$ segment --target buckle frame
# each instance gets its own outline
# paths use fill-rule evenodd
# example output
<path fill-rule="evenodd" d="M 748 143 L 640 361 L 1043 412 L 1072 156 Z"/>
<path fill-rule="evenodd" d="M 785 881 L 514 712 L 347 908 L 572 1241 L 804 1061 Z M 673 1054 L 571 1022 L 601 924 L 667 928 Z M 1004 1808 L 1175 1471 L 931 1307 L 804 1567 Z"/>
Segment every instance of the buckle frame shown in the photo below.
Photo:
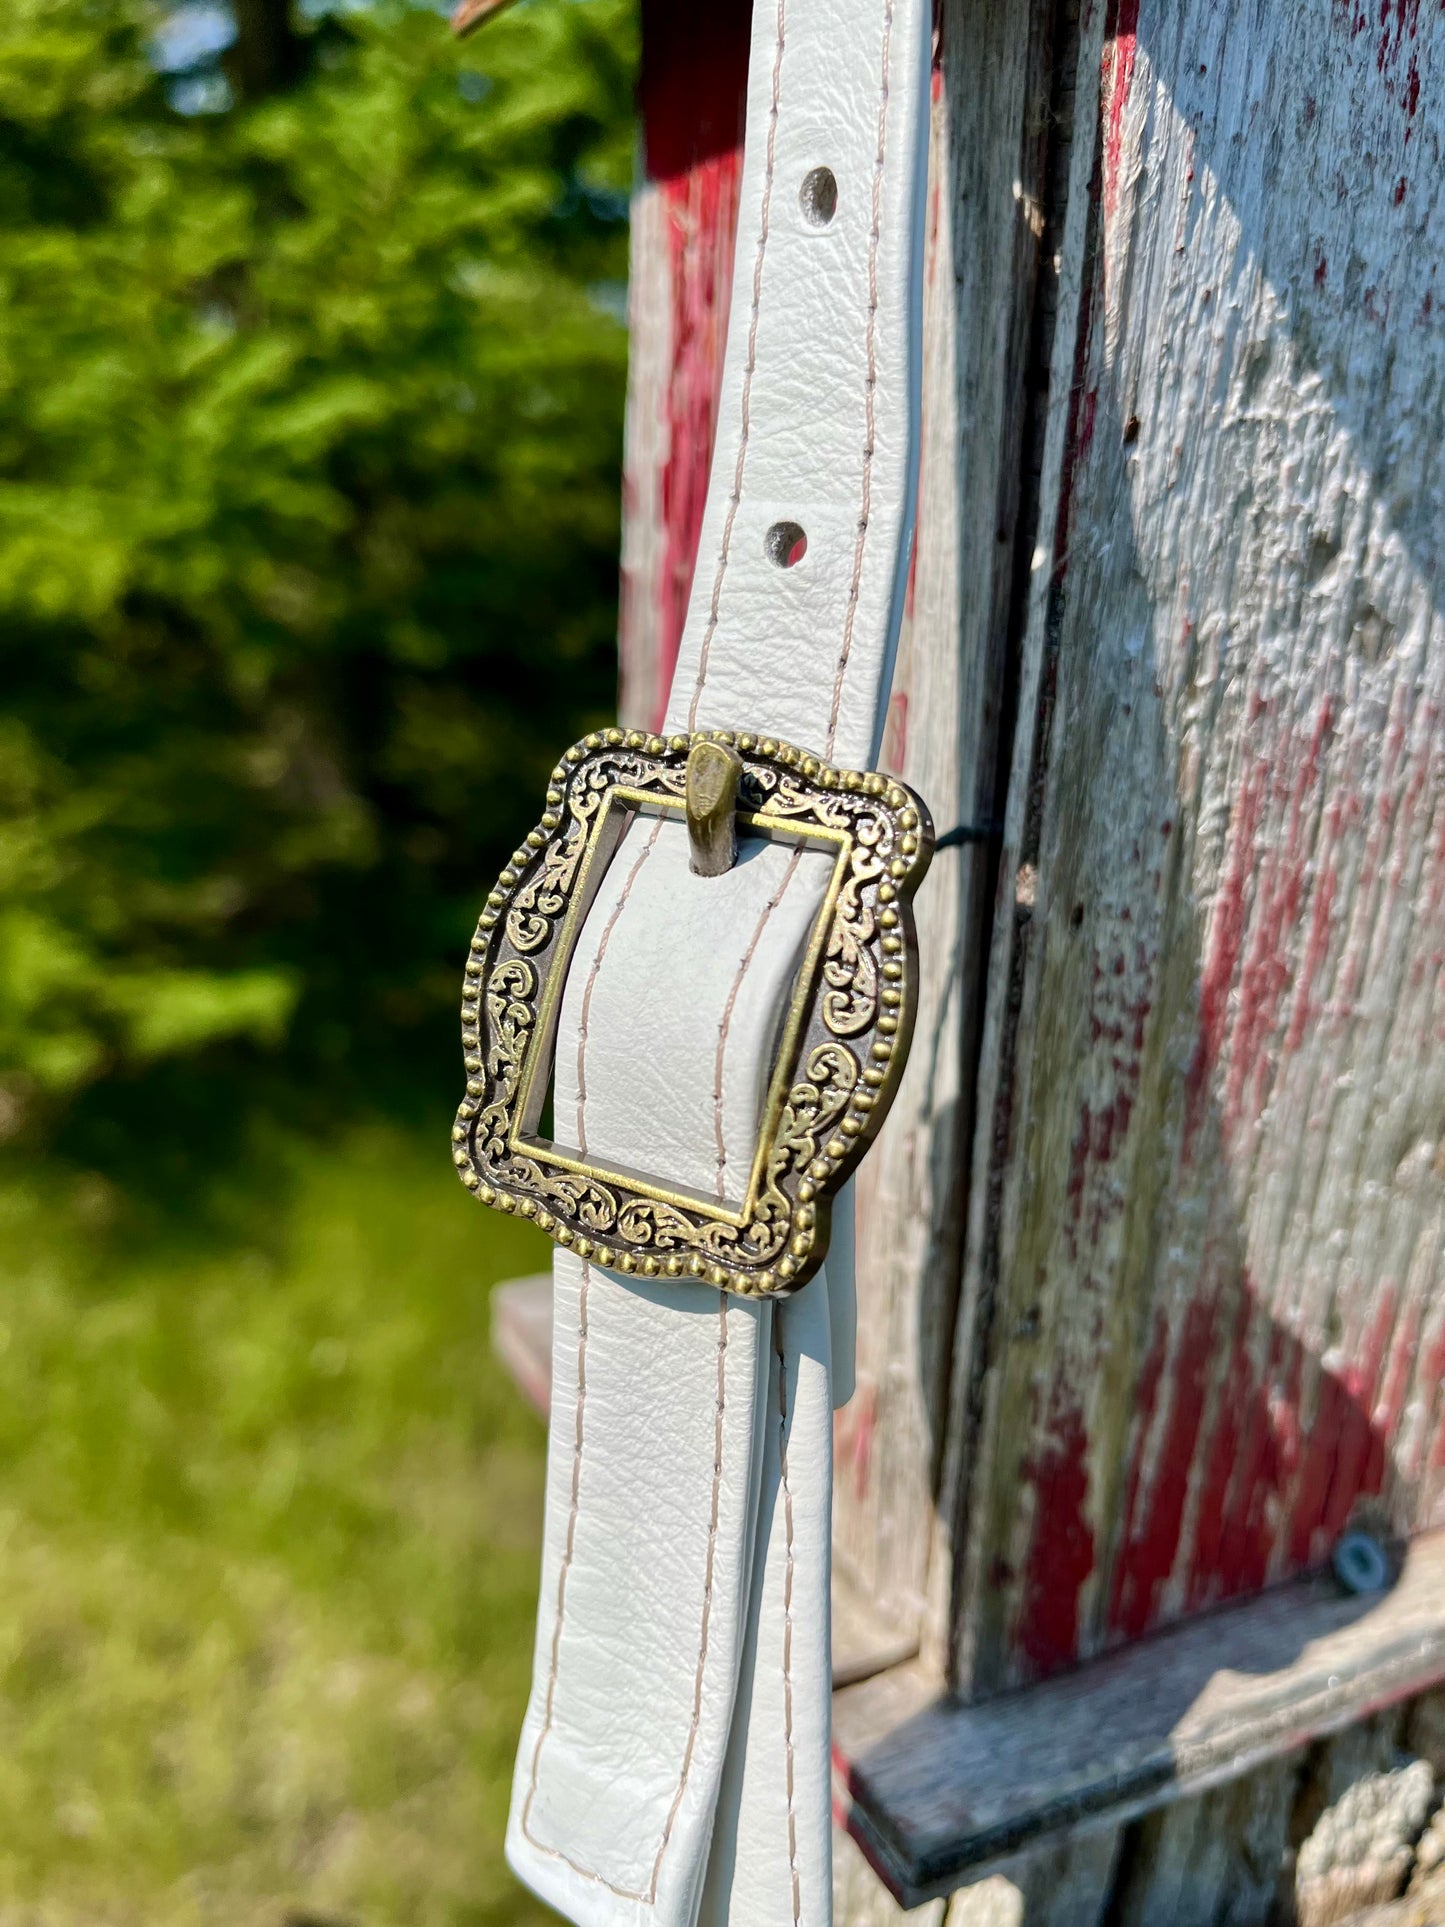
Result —
<path fill-rule="evenodd" d="M 568 750 L 552 774 L 544 813 L 489 894 L 468 954 L 462 1011 L 467 1090 L 453 1129 L 453 1154 L 462 1182 L 482 1203 L 531 1220 L 562 1246 L 608 1269 L 650 1277 L 695 1278 L 746 1297 L 783 1294 L 800 1288 L 822 1264 L 829 1241 L 831 1200 L 880 1128 L 902 1076 L 916 1013 L 919 974 L 912 900 L 931 859 L 935 833 L 926 806 L 893 776 L 835 769 L 794 746 L 748 732 L 707 731 L 661 737 L 616 728 L 592 733 Z M 566 976 L 588 911 L 629 822 L 638 814 L 685 817 L 688 754 L 702 741 L 735 750 L 742 764 L 737 826 L 748 833 L 834 851 L 834 867 L 788 1006 L 744 1202 L 738 1207 L 573 1153 L 539 1136 Z"/>

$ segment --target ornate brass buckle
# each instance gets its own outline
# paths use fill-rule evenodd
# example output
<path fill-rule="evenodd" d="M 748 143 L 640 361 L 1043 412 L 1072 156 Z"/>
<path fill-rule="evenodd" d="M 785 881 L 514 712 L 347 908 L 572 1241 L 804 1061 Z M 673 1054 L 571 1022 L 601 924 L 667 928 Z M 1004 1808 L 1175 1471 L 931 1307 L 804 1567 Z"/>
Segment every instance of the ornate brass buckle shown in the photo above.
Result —
<path fill-rule="evenodd" d="M 916 1011 L 917 969 L 912 899 L 931 859 L 934 836 L 927 808 L 905 785 L 886 775 L 839 770 L 772 738 L 723 730 L 662 738 L 614 729 L 592 734 L 568 751 L 552 775 L 544 813 L 487 898 L 467 961 L 462 1019 L 468 1087 L 453 1130 L 454 1158 L 463 1182 L 483 1203 L 533 1220 L 558 1243 L 607 1268 L 650 1276 L 693 1277 L 750 1297 L 796 1290 L 819 1268 L 828 1248 L 831 1196 L 854 1168 L 884 1119 L 902 1074 Z M 637 815 L 686 817 L 688 755 L 702 742 L 735 751 L 740 762 L 737 822 L 744 833 L 833 851 L 834 867 L 788 1010 L 745 1198 L 738 1207 L 577 1156 L 537 1134 L 548 1094 L 562 990 L 583 922 L 628 823 Z"/>

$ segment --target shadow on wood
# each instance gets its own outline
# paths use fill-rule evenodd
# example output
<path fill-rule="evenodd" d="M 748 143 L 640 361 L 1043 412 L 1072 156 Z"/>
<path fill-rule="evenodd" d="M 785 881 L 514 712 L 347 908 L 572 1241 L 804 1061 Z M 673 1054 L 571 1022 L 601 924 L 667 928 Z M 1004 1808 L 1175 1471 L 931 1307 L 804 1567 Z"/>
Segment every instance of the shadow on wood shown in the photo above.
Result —
<path fill-rule="evenodd" d="M 1347 1597 L 1327 1579 L 1303 1580 L 1159 1634 L 1054 1680 L 970 1706 L 936 1697 L 923 1669 L 903 1669 L 839 1695 L 834 1719 L 843 1819 L 896 1896 L 908 1906 L 948 1892 L 977 1870 L 1040 1841 L 1106 1828 L 1242 1777 L 1378 1710 L 1418 1695 L 1445 1678 L 1445 1535 L 1433 1535 L 1412 1546 L 1396 1587 L 1372 1598 Z"/>
<path fill-rule="evenodd" d="M 1000 905 L 993 936 L 951 1438 L 938 1500 L 953 1547 L 953 1677 L 980 1704 L 918 1714 L 937 1686 L 911 1669 L 857 1690 L 897 1741 L 841 1738 L 871 1852 L 912 1899 L 943 1888 L 1006 1841 L 1065 1835 L 1089 1806 L 1101 1828 L 1252 1769 L 1440 1677 L 1436 1605 L 1349 1606 L 1350 1663 L 1337 1690 L 1312 1671 L 1317 1588 L 1281 1583 L 1323 1564 L 1340 1529 L 1360 1514 L 1418 1534 L 1445 1518 L 1445 1157 L 1440 955 L 1445 954 L 1445 630 L 1434 593 L 1442 528 L 1445 336 L 1428 322 L 1443 222 L 1445 24 L 1412 13 L 1361 29 L 1362 15 L 1122 3 L 1081 15 L 1052 104 L 1075 114 L 1048 177 L 1063 177 L 1053 335 L 1035 517 L 1017 626 L 1020 696 Z M 1215 1753 L 1177 1746 L 1218 1703 L 1226 1664 L 1257 1680 Z M 1081 1747 L 1106 1753 L 1056 1801 L 1061 1725 L 1071 1706 Z M 1267 1626 L 1266 1660 L 1227 1660 L 1228 1636 Z M 1197 1617 L 1226 1599 L 1264 1593 L 1236 1613 Z M 1270 1798 L 1283 1852 L 1292 1800 Z"/>
<path fill-rule="evenodd" d="M 1442 532 L 1445 330 L 1424 327 L 1445 218 L 1437 154 L 1445 120 L 1445 22 L 1356 33 L 1346 15 L 1141 2 L 1087 15 L 1081 29 L 1060 280 L 1032 578 L 1020 620 L 1021 690 L 1001 899 L 992 952 L 950 1461 L 941 1494 L 955 1549 L 954 1658 L 958 1686 L 982 1694 L 1049 1675 L 1158 1626 L 1320 1565 L 1358 1502 L 1378 1499 L 1400 1533 L 1440 1522 L 1445 1468 L 1445 1173 L 1439 958 L 1445 951 L 1445 629 L 1433 595 Z"/>

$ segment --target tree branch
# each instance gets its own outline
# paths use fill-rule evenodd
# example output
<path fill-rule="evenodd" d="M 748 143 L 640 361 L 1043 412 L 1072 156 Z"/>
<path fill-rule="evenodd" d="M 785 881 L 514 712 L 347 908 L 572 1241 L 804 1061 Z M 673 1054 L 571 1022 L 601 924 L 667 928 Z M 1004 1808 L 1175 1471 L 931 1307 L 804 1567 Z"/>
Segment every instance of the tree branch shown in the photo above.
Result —
<path fill-rule="evenodd" d="M 232 0 L 238 35 L 225 60 L 226 73 L 239 99 L 252 101 L 286 89 L 302 77 L 308 62 L 308 43 L 294 30 L 289 0 Z"/>

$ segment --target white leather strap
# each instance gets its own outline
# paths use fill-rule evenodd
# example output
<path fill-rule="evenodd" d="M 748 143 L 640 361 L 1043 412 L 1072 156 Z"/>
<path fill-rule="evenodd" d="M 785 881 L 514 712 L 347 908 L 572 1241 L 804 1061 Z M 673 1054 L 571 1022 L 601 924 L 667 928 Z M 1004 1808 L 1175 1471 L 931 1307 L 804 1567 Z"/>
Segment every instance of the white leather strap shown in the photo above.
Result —
<path fill-rule="evenodd" d="M 745 164 L 728 347 L 711 479 L 690 606 L 665 728 L 763 727 L 838 764 L 871 767 L 879 739 L 904 595 L 915 498 L 926 118 L 931 14 L 918 0 L 756 0 L 753 29 Z M 807 213 L 808 180 L 826 166 L 837 184 L 837 209 L 824 225 Z M 808 547 L 797 565 L 782 569 L 769 550 L 770 528 L 799 525 Z"/>
<path fill-rule="evenodd" d="M 831 1921 L 829 1568 L 832 1343 L 849 1316 L 837 1258 L 799 1294 L 776 1304 L 735 1299 L 701 1285 L 623 1278 L 559 1252 L 546 1530 L 533 1689 L 518 1760 L 507 1849 L 513 1868 L 569 1919 L 587 1926 L 825 1927 Z M 858 767 L 874 757 L 904 588 L 915 470 L 922 189 L 930 11 L 921 0 L 757 0 L 737 268 L 711 494 L 667 727 L 750 727 Z M 825 885 L 826 860 L 812 852 L 747 841 L 726 877 L 693 877 L 681 824 L 645 818 L 630 828 L 588 917 L 569 972 L 557 1042 L 553 1132 L 594 1157 L 730 1199 L 751 1162 L 781 1018 Z"/>

